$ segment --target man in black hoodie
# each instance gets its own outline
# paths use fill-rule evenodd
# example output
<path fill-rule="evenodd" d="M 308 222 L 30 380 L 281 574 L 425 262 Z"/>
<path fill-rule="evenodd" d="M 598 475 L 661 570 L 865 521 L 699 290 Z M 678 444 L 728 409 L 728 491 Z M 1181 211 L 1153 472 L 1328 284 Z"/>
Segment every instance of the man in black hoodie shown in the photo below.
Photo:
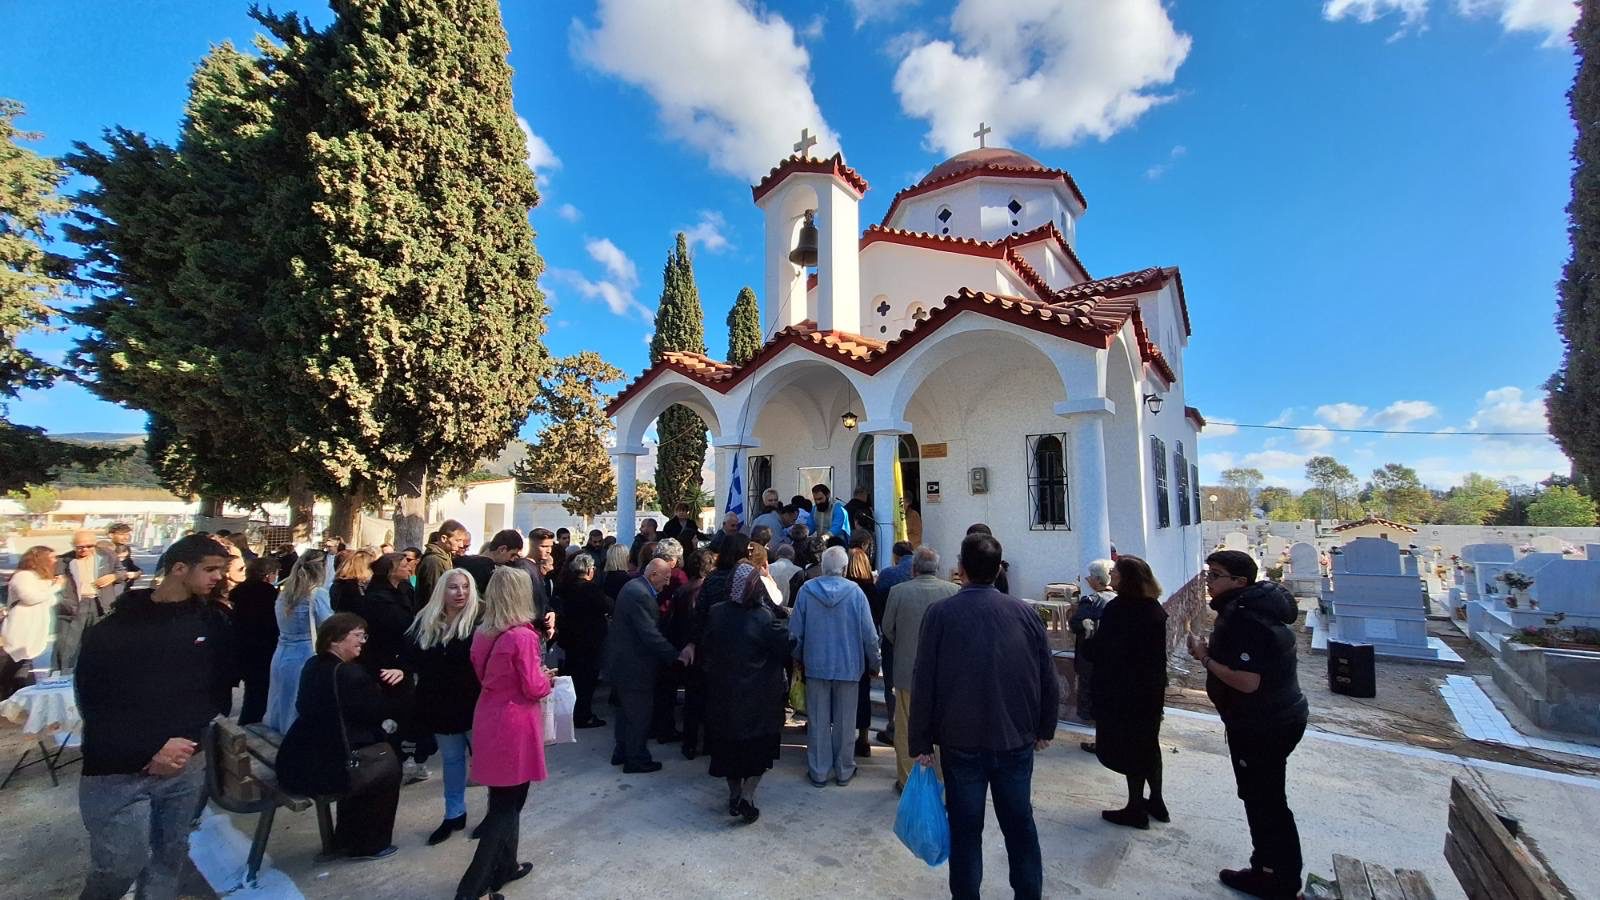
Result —
<path fill-rule="evenodd" d="M 223 578 L 231 557 L 208 535 L 182 538 L 165 552 L 166 576 L 157 588 L 127 591 L 118 602 L 115 612 L 86 633 L 74 679 L 83 725 L 83 776 L 80 782 L 79 809 L 90 839 L 90 870 L 81 898 L 115 900 L 137 883 L 138 897 L 176 898 L 181 869 L 188 852 L 190 826 L 204 783 L 205 762 L 197 757 L 204 730 L 219 711 L 233 680 L 227 622 L 204 601 Z"/>
<path fill-rule="evenodd" d="M 1223 721 L 1240 799 L 1244 802 L 1253 848 L 1249 869 L 1219 871 L 1220 882 L 1238 891 L 1260 898 L 1294 898 L 1300 890 L 1302 858 L 1296 823 L 1286 799 L 1286 761 L 1305 733 L 1309 707 L 1296 678 L 1296 639 L 1288 627 L 1299 614 L 1291 593 L 1274 581 L 1257 582 L 1257 562 L 1245 552 L 1224 549 L 1207 556 L 1205 576 L 1217 617 L 1210 641 L 1191 635 L 1188 639 L 1189 652 L 1207 670 L 1207 692 Z"/>

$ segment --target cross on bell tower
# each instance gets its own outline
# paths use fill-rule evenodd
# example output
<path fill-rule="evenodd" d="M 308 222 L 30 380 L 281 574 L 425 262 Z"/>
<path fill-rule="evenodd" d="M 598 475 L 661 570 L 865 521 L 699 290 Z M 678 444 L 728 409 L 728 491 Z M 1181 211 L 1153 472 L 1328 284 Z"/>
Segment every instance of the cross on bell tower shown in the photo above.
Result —
<path fill-rule="evenodd" d="M 809 133 L 809 128 L 803 128 L 801 133 L 800 140 L 793 146 L 793 150 L 798 154 L 802 156 L 809 157 L 809 150 L 818 143 L 817 138 Z"/>
<path fill-rule="evenodd" d="M 980 150 L 986 146 L 986 136 L 994 131 L 986 125 L 986 122 L 980 122 L 979 129 L 973 133 L 973 137 L 978 139 L 980 144 Z"/>

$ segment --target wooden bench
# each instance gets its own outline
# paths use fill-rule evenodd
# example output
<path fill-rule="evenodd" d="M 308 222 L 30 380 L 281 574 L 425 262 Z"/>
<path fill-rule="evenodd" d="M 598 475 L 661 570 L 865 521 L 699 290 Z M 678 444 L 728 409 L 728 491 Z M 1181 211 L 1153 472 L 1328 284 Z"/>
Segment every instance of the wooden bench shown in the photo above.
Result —
<path fill-rule="evenodd" d="M 1519 840 L 1520 824 L 1499 810 L 1484 793 L 1456 778 L 1452 778 L 1448 824 L 1444 854 L 1469 900 L 1576 900 L 1574 896 L 1553 872 Z"/>
<path fill-rule="evenodd" d="M 258 816 L 242 887 L 255 887 L 276 813 L 280 807 L 299 813 L 315 806 L 323 855 L 332 853 L 333 824 L 331 806 L 336 797 L 305 797 L 288 792 L 278 785 L 275 764 L 282 735 L 263 725 L 239 726 L 233 719 L 217 719 L 206 732 L 207 791 L 211 802 L 231 813 Z"/>
<path fill-rule="evenodd" d="M 1435 900 L 1435 895 L 1425 877 L 1420 871 L 1408 869 L 1391 870 L 1386 867 L 1339 854 L 1333 854 L 1333 863 L 1339 896 L 1344 900 Z"/>

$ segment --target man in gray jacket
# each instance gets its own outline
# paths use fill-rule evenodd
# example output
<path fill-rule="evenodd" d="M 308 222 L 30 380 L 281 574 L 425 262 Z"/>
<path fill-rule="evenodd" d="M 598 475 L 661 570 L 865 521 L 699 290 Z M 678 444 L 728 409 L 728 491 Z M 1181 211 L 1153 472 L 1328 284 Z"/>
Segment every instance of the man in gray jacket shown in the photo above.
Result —
<path fill-rule="evenodd" d="M 853 744 L 860 679 L 866 668 L 877 668 L 880 659 L 877 633 L 868 602 L 861 589 L 842 576 L 848 563 L 848 552 L 842 547 L 830 547 L 822 556 L 820 576 L 806 581 L 797 593 L 789 627 L 794 643 L 794 654 L 806 683 L 807 757 L 810 780 L 815 787 L 825 787 L 831 773 L 842 787 L 856 775 Z"/>
<path fill-rule="evenodd" d="M 918 647 L 924 615 L 932 605 L 956 593 L 960 589 L 956 584 L 939 576 L 940 556 L 932 547 L 920 546 L 914 551 L 911 561 L 912 579 L 893 586 L 889 592 L 883 620 L 883 640 L 896 648 L 893 662 L 893 681 L 895 685 L 894 734 L 897 768 L 896 791 L 902 790 L 910 774 L 914 760 L 909 751 L 908 725 Z"/>
<path fill-rule="evenodd" d="M 671 579 L 672 563 L 656 558 L 649 562 L 640 576 L 628 582 L 619 593 L 603 652 L 613 691 L 612 704 L 616 706 L 615 745 L 611 761 L 629 774 L 656 772 L 663 766 L 651 758 L 646 743 L 652 719 L 655 683 L 659 667 L 679 658 L 681 653 L 661 634 L 657 624 L 658 615 L 657 594 Z"/>
<path fill-rule="evenodd" d="M 75 668 L 84 631 L 109 613 L 119 593 L 118 588 L 137 577 L 120 566 L 110 551 L 102 549 L 95 533 L 88 530 L 79 530 L 73 534 L 73 554 L 60 560 L 58 572 L 65 577 L 57 607 L 57 631 L 53 668 L 65 672 Z"/>

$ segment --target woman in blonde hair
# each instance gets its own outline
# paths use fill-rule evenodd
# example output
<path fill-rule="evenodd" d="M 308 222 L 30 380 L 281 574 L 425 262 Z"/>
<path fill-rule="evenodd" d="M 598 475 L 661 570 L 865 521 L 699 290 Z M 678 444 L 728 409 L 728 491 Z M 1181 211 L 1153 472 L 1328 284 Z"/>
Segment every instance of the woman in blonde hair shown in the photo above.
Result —
<path fill-rule="evenodd" d="M 552 692 L 552 672 L 541 665 L 539 632 L 534 628 L 533 584 L 526 570 L 502 565 L 494 571 L 484 595 L 484 617 L 472 640 L 471 665 L 482 686 L 472 719 L 475 748 L 470 768 L 473 780 L 488 787 L 489 810 L 479 832 L 481 841 L 455 892 L 458 898 L 475 898 L 498 893 L 505 884 L 528 875 L 533 864 L 517 860 L 519 818 L 531 782 L 546 780 L 540 700 Z"/>
<path fill-rule="evenodd" d="M 885 605 L 876 587 L 876 579 L 869 555 L 860 547 L 851 547 L 848 551 L 848 562 L 845 577 L 860 588 L 867 599 L 874 628 L 881 629 Z M 874 667 L 869 666 L 864 670 L 859 684 L 857 708 L 857 725 L 858 735 L 854 751 L 857 757 L 869 757 L 872 718 L 871 685 L 873 678 L 878 674 Z"/>
<path fill-rule="evenodd" d="M 481 613 L 475 582 L 465 569 L 450 569 L 436 581 L 433 596 L 415 618 L 407 632 L 406 665 L 417 677 L 414 699 L 414 727 L 433 734 L 443 761 L 444 821 L 428 838 L 428 845 L 438 844 L 466 826 L 467 750 L 470 743 L 473 714 L 481 689 L 471 661 L 471 642 Z"/>
<path fill-rule="evenodd" d="M 373 576 L 372 563 L 378 556 L 366 548 L 350 553 L 339 566 L 335 580 L 330 589 L 330 606 L 336 612 L 359 612 L 362 598 Z"/>
<path fill-rule="evenodd" d="M 296 701 L 301 672 L 305 664 L 315 653 L 313 645 L 316 628 L 332 615 L 324 576 L 328 560 L 327 553 L 314 549 L 301 553 L 290 574 L 280 587 L 275 609 L 279 631 L 278 646 L 273 655 L 266 713 L 263 724 L 285 735 L 297 716 Z"/>

